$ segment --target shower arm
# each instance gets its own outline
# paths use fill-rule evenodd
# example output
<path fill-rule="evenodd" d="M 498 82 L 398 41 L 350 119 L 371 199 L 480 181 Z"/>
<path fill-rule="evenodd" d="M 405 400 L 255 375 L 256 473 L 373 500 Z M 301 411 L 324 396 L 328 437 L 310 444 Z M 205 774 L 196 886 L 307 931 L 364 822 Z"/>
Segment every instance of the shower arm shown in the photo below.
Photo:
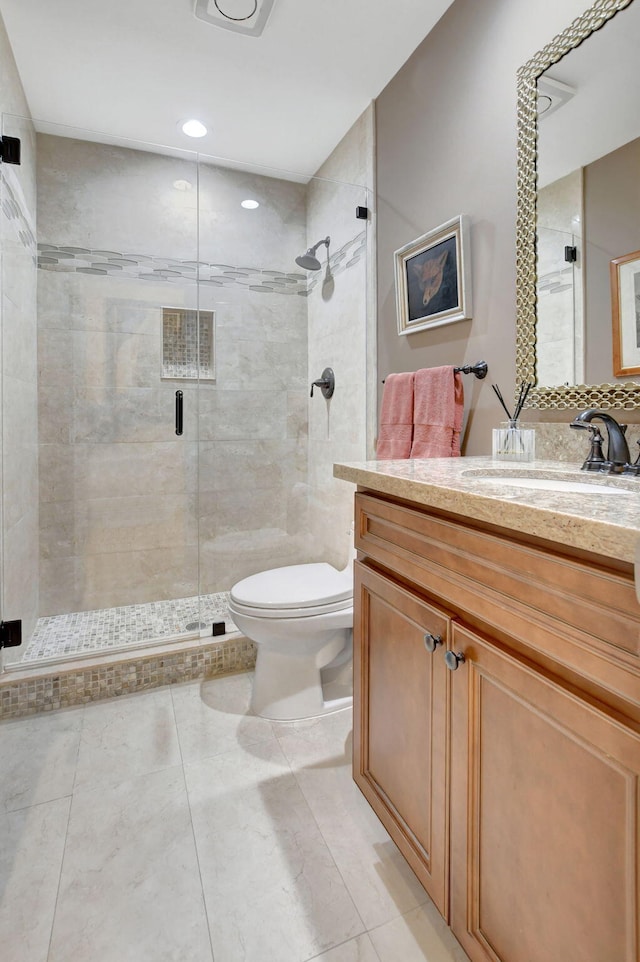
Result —
<path fill-rule="evenodd" d="M 318 248 L 324 244 L 327 248 L 328 251 L 330 243 L 330 236 L 325 237 L 327 238 L 322 239 L 316 243 L 313 247 L 309 249 L 308 253 L 310 253 L 314 255 Z"/>

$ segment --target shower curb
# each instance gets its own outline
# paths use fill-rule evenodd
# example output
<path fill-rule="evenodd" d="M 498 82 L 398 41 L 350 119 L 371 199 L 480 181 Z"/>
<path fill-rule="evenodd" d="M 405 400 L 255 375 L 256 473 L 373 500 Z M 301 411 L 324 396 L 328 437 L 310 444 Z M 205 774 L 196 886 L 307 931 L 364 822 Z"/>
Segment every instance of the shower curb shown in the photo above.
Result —
<path fill-rule="evenodd" d="M 169 685 L 206 679 L 251 669 L 255 666 L 256 648 L 252 642 L 237 632 L 228 638 L 215 642 L 197 640 L 180 643 L 149 651 L 138 650 L 135 656 L 125 652 L 52 666 L 8 668 L 0 677 L 0 720 L 14 719 L 46 712 L 80 706 L 93 702 Z"/>

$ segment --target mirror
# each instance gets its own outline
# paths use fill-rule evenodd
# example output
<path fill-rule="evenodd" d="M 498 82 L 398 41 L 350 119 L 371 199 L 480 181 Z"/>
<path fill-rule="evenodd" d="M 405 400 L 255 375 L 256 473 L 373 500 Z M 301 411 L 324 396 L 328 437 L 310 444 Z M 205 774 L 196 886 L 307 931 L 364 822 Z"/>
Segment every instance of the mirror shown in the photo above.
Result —
<path fill-rule="evenodd" d="M 632 408 L 640 404 L 640 321 L 634 307 L 640 296 L 640 116 L 640 78 L 634 57 L 640 32 L 640 4 L 630 0 L 600 0 L 518 71 L 517 349 L 517 379 L 535 382 L 526 406 L 538 408 L 614 407 Z M 611 261 L 622 260 L 614 270 L 617 294 L 612 306 Z M 613 314 L 619 325 L 614 333 Z"/>

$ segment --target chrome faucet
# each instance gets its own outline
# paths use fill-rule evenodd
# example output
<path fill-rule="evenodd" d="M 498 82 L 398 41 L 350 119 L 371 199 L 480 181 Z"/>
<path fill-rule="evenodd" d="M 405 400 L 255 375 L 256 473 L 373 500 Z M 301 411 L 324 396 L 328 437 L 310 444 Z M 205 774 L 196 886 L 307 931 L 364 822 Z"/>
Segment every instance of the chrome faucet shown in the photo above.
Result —
<path fill-rule="evenodd" d="M 582 470 L 595 470 L 612 473 L 622 473 L 624 469 L 630 467 L 630 454 L 625 434 L 627 425 L 621 425 L 610 415 L 595 409 L 588 409 L 578 415 L 570 425 L 571 428 L 591 430 L 591 450 L 589 456 L 582 466 Z M 607 428 L 608 444 L 606 459 L 602 454 L 602 437 L 597 427 L 590 423 L 595 420 L 603 422 Z"/>

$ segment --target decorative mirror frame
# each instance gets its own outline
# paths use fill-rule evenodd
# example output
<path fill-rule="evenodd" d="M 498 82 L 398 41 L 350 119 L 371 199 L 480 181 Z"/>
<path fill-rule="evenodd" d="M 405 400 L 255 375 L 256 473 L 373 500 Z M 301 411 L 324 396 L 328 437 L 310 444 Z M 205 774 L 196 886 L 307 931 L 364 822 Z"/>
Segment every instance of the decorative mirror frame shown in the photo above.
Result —
<path fill-rule="evenodd" d="M 597 0 L 590 8 L 518 70 L 517 77 L 518 113 L 517 163 L 516 281 L 517 293 L 516 336 L 516 380 L 534 383 L 526 402 L 526 407 L 539 409 L 610 408 L 633 409 L 640 406 L 640 384 L 628 382 L 613 384 L 544 387 L 536 386 L 536 335 L 537 269 L 536 265 L 537 121 L 537 79 L 544 71 L 600 28 L 617 13 L 628 6 L 634 0 Z"/>

